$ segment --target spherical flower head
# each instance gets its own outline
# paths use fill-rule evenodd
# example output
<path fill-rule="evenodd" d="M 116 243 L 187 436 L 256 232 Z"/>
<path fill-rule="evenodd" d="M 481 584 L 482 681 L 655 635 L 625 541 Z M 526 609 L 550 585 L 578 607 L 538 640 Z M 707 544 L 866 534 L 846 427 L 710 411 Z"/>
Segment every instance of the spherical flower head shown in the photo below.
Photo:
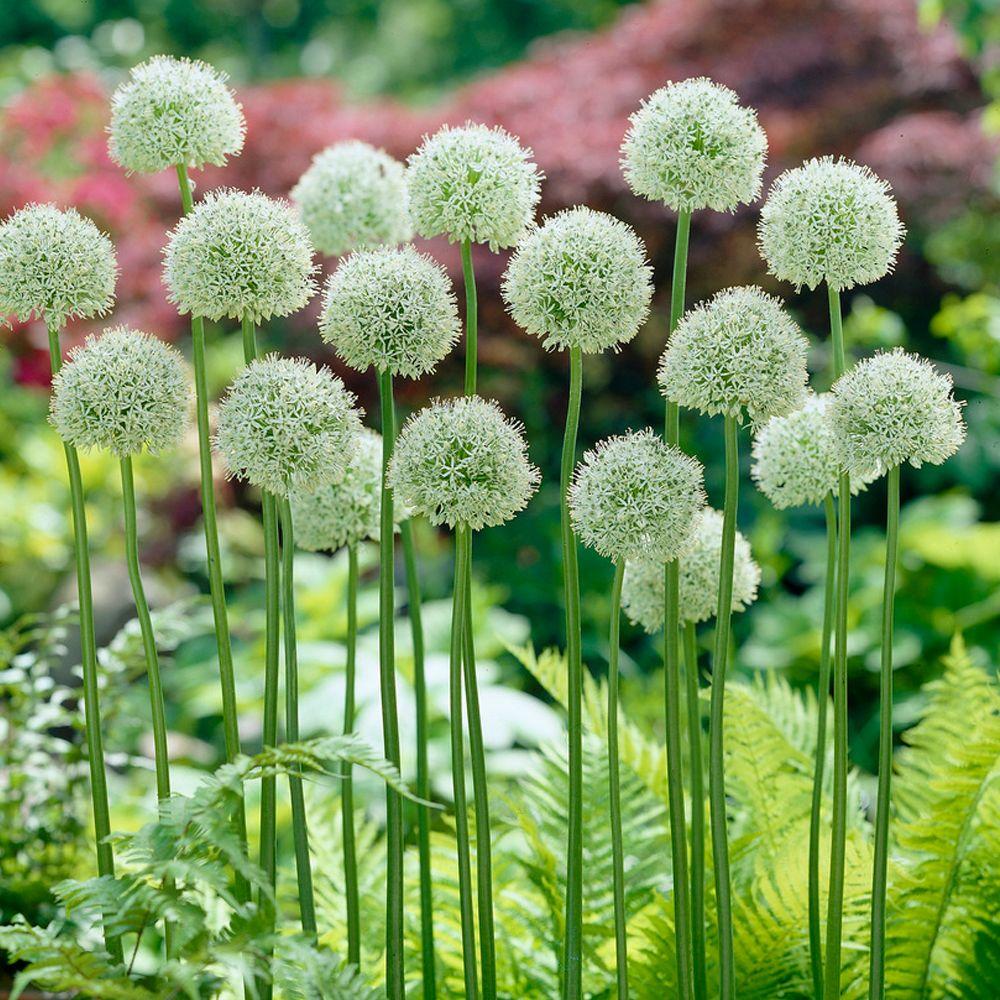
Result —
<path fill-rule="evenodd" d="M 507 522 L 526 506 L 541 480 L 539 470 L 529 462 L 522 427 L 505 416 L 496 403 L 472 396 L 436 402 L 412 415 L 397 439 L 388 477 L 397 499 L 415 514 L 424 514 L 433 525 L 464 526 L 477 530 Z"/>
<path fill-rule="evenodd" d="M 412 235 L 404 166 L 383 151 L 361 141 L 351 140 L 336 144 L 316 154 L 311 164 L 290 193 L 318 251 L 328 255 L 341 255 L 354 250 L 367 249 L 384 244 L 395 245 L 408 241 Z"/>
<path fill-rule="evenodd" d="M 699 520 L 690 547 L 682 554 L 679 564 L 679 617 L 682 622 L 700 623 L 717 615 L 723 524 L 723 513 L 713 509 L 706 509 Z M 622 606 L 629 620 L 653 634 L 664 625 L 665 584 L 663 563 L 649 558 L 630 561 L 627 565 L 623 583 Z M 760 581 L 760 568 L 753 559 L 749 543 L 738 530 L 735 537 L 732 611 L 741 612 L 756 600 Z"/>
<path fill-rule="evenodd" d="M 455 297 L 447 272 L 429 257 L 408 245 L 400 248 L 385 247 L 355 253 L 343 260 L 327 283 L 319 325 L 320 335 L 350 367 L 363 371 L 371 367 L 414 379 L 433 370 L 453 347 L 462 332 Z"/>
<path fill-rule="evenodd" d="M 347 449 L 347 458 L 342 470 L 333 480 L 312 490 L 296 489 L 290 493 L 290 499 L 296 543 L 300 548 L 310 551 L 333 551 L 347 545 L 353 545 L 367 539 L 378 540 L 380 528 L 381 465 L 382 440 L 380 434 L 362 427 Z"/>
<path fill-rule="evenodd" d="M 200 168 L 208 164 L 222 166 L 229 156 L 238 154 L 243 146 L 245 126 L 242 110 L 228 86 L 224 74 L 202 62 L 163 56 L 156 56 L 133 68 L 129 77 L 112 95 L 109 134 L 109 153 L 112 159 L 129 172 L 150 173 L 177 166 Z"/>
<path fill-rule="evenodd" d="M 0 317 L 13 316 L 23 321 L 42 316 L 50 326 L 61 327 L 68 318 L 89 318 L 106 313 L 113 303 L 117 269 L 114 248 L 110 240 L 88 219 L 81 216 L 73 209 L 61 210 L 51 205 L 29 205 L 14 213 L 0 225 Z"/>
<path fill-rule="evenodd" d="M 84 346 L 75 348 L 53 380 L 50 420 L 60 437 L 67 443 L 79 448 L 103 448 L 123 458 L 146 450 L 156 453 L 176 446 L 188 425 L 191 405 L 191 385 L 187 367 L 178 351 L 153 336 L 121 326 L 109 329 L 98 337 L 88 337 Z"/>
<path fill-rule="evenodd" d="M 664 203 L 676 211 L 692 211 L 705 208 L 728 212 L 759 197 L 768 141 L 754 111 L 739 104 L 738 96 L 731 90 L 706 78 L 694 78 L 670 84 L 654 92 L 630 118 L 630 125 L 622 146 L 622 166 L 626 181 L 636 195 Z"/>
<path fill-rule="evenodd" d="M 230 474 L 281 497 L 295 490 L 314 490 L 342 475 L 360 424 L 353 396 L 344 386 L 340 379 L 304 360 L 268 356 L 251 362 L 232 384 L 219 407 L 216 443 Z"/>
<path fill-rule="evenodd" d="M 558 213 L 524 239 L 512 257 L 503 280 L 502 292 L 512 317 L 527 332 L 542 339 L 546 349 L 578 348 L 586 353 L 597 353 L 631 340 L 647 317 L 653 289 L 651 268 L 647 265 L 644 244 L 629 226 L 609 215 L 581 206 Z"/>
<path fill-rule="evenodd" d="M 925 463 L 940 464 L 956 452 L 965 439 L 966 431 L 959 402 L 954 399 L 951 375 L 940 372 L 927 360 L 898 348 L 890 352 L 881 352 L 857 364 L 837 380 L 832 389 L 831 419 L 843 467 L 852 477 L 880 475 L 906 461 L 917 468 Z"/>
<path fill-rule="evenodd" d="M 469 123 L 460 128 L 444 127 L 433 136 L 426 137 L 418 150 L 409 157 L 407 175 L 411 215 L 418 234 L 427 238 L 444 235 L 452 242 L 485 243 L 493 250 L 514 246 L 533 226 L 534 212 L 540 196 L 541 174 L 531 159 L 532 151 L 522 147 L 516 138 L 501 128 Z"/>
<path fill-rule="evenodd" d="M 257 192 L 247 193 L 235 190 L 211 190 L 190 214 L 182 218 L 170 235 L 165 252 L 165 280 L 171 301 L 183 312 L 212 319 L 249 317 L 255 322 L 292 313 L 303 307 L 315 291 L 312 249 L 307 230 L 290 205 Z"/>
<path fill-rule="evenodd" d="M 745 413 L 753 424 L 759 424 L 773 416 L 786 414 L 804 402 L 807 379 L 806 359 L 808 343 L 779 300 L 752 286 L 724 289 L 708 302 L 689 311 L 677 326 L 660 361 L 658 380 L 663 395 L 669 400 L 709 415 L 721 413 L 741 419 Z"/>
<path fill-rule="evenodd" d="M 891 270 L 905 233 L 889 185 L 866 167 L 853 162 L 828 156 L 808 161 L 776 178 L 762 209 L 758 232 L 760 249 L 771 274 L 796 286 L 814 288 L 825 280 L 835 292 L 876 281 Z"/>
<path fill-rule="evenodd" d="M 689 543 L 705 503 L 702 464 L 669 444 L 649 429 L 608 439 L 586 454 L 576 470 L 569 494 L 569 507 L 572 526 L 580 541 L 615 562 L 644 557 L 657 560 L 662 564 L 677 557 Z"/>

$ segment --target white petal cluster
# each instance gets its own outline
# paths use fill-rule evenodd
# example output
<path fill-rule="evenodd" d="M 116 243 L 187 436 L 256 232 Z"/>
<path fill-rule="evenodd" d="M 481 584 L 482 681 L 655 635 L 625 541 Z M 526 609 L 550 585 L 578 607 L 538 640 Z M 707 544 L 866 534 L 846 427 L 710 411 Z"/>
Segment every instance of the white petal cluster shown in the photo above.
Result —
<path fill-rule="evenodd" d="M 852 477 L 881 475 L 892 467 L 906 463 L 918 467 L 925 463 L 940 464 L 956 452 L 965 439 L 966 429 L 961 413 L 962 404 L 954 399 L 952 379 L 948 374 L 940 372 L 927 360 L 898 348 L 890 352 L 881 352 L 855 365 L 834 384 L 832 391 L 831 419 L 843 467 Z"/>
<path fill-rule="evenodd" d="M 531 159 L 532 151 L 522 147 L 517 139 L 501 128 L 469 123 L 459 128 L 444 127 L 432 136 L 426 137 L 417 151 L 409 157 L 407 176 L 411 215 L 417 232 L 424 237 L 446 236 L 450 241 L 488 244 L 492 250 L 515 246 L 533 226 L 535 209 L 540 197 L 541 174 Z"/>
<path fill-rule="evenodd" d="M 23 321 L 42 316 L 51 326 L 60 327 L 68 318 L 88 318 L 107 312 L 113 303 L 117 271 L 114 248 L 110 240 L 88 219 L 81 216 L 73 209 L 61 210 L 52 205 L 29 205 L 14 213 L 0 225 L 0 317 L 13 316 Z"/>
<path fill-rule="evenodd" d="M 408 241 L 413 234 L 409 214 L 405 167 L 384 151 L 359 140 L 349 140 L 332 145 L 317 154 L 290 194 L 319 252 L 332 256 L 382 245 L 396 245 Z"/>
<path fill-rule="evenodd" d="M 412 513 L 425 515 L 432 524 L 463 525 L 475 530 L 504 523 L 524 508 L 537 489 L 540 478 L 539 470 L 530 463 L 521 426 L 505 416 L 497 404 L 474 395 L 436 402 L 414 414 L 404 426 L 396 442 L 388 478 L 396 496 Z"/>
<path fill-rule="evenodd" d="M 347 459 L 342 471 L 331 481 L 312 490 L 295 489 L 289 494 L 296 542 L 300 548 L 310 551 L 334 551 L 344 546 L 356 544 L 367 539 L 378 540 L 380 528 L 381 465 L 382 440 L 380 434 L 362 427 L 347 449 Z"/>
<path fill-rule="evenodd" d="M 303 308 L 315 291 L 312 249 L 307 230 L 290 204 L 256 193 L 225 189 L 208 192 L 202 201 L 171 232 L 165 252 L 165 280 L 171 300 L 181 312 L 212 319 L 251 317 L 256 323 L 277 316 L 284 316 Z"/>
<path fill-rule="evenodd" d="M 694 78 L 670 84 L 654 92 L 630 118 L 630 125 L 622 146 L 622 167 L 627 182 L 635 194 L 665 204 L 677 211 L 692 211 L 705 208 L 727 212 L 755 200 L 759 195 L 767 150 L 767 139 L 753 109 L 740 106 L 738 96 L 731 90 L 706 78 Z"/>
<path fill-rule="evenodd" d="M 808 375 L 806 365 L 808 343 L 779 300 L 752 286 L 726 289 L 684 315 L 671 336 L 659 365 L 658 380 L 662 394 L 669 400 L 709 415 L 724 414 L 742 419 L 744 412 L 754 425 L 796 409 L 804 400 Z"/>
<path fill-rule="evenodd" d="M 705 621 L 717 615 L 723 523 L 723 513 L 713 509 L 706 509 L 700 519 L 690 547 L 679 559 L 679 617 L 682 622 L 696 623 Z M 663 627 L 665 613 L 664 563 L 647 559 L 638 559 L 627 564 L 623 585 L 622 606 L 629 620 L 652 633 Z M 756 600 L 760 579 L 760 568 L 753 559 L 749 543 L 738 530 L 735 538 L 732 611 L 741 612 Z"/>
<path fill-rule="evenodd" d="M 452 348 L 462 332 L 456 300 L 447 272 L 433 260 L 409 245 L 398 248 L 385 247 L 353 253 L 342 261 L 327 283 L 319 326 L 320 336 L 334 347 L 339 357 L 353 369 L 364 371 L 371 367 L 414 379 L 433 370 Z"/>
<path fill-rule="evenodd" d="M 355 399 L 337 376 L 306 361 L 271 355 L 251 362 L 236 378 L 219 406 L 216 444 L 230 474 L 281 497 L 295 490 L 313 490 L 341 475 L 360 427 L 360 413 L 354 406 Z"/>
<path fill-rule="evenodd" d="M 123 458 L 145 450 L 156 453 L 176 446 L 188 425 L 191 407 L 191 384 L 187 367 L 179 352 L 153 336 L 124 327 L 107 329 L 100 337 L 88 337 L 84 346 L 73 349 L 67 361 L 53 380 L 50 421 L 64 442 L 79 448 L 103 448 Z"/>
<path fill-rule="evenodd" d="M 677 557 L 689 544 L 705 503 L 702 465 L 648 429 L 608 439 L 586 453 L 577 467 L 568 498 L 572 526 L 580 541 L 613 561 L 646 558 L 658 560 L 662 564 Z"/>
<path fill-rule="evenodd" d="M 502 285 L 503 296 L 514 320 L 527 332 L 540 338 L 547 349 L 579 348 L 585 353 L 597 353 L 632 340 L 648 315 L 653 288 L 651 268 L 647 264 L 644 244 L 629 226 L 609 215 L 582 206 L 558 213 L 523 240 L 510 261 Z"/>
<path fill-rule="evenodd" d="M 202 62 L 160 55 L 134 67 L 129 77 L 115 92 L 111 101 L 111 120 L 109 128 L 109 154 L 114 161 L 129 172 L 150 173 L 177 166 L 200 168 L 208 164 L 222 166 L 229 156 L 237 155 L 243 147 L 245 126 L 242 110 L 227 84 L 225 74 Z"/>
<path fill-rule="evenodd" d="M 762 209 L 758 233 L 760 249 L 771 273 L 780 279 L 812 289 L 825 281 L 836 291 L 872 283 L 891 271 L 905 234 L 889 185 L 866 167 L 848 160 L 825 157 L 811 160 L 780 175 L 774 183 Z"/>

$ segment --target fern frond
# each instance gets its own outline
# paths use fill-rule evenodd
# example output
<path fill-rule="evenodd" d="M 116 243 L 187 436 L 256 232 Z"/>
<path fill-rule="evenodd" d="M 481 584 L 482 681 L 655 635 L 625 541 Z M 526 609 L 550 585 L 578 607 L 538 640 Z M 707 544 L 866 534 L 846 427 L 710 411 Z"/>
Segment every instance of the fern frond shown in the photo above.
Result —
<path fill-rule="evenodd" d="M 380 994 L 368 984 L 356 967 L 347 965 L 334 953 L 324 948 L 318 948 L 301 938 L 284 937 L 280 939 L 275 964 L 275 983 L 283 1000 L 378 1000 Z"/>

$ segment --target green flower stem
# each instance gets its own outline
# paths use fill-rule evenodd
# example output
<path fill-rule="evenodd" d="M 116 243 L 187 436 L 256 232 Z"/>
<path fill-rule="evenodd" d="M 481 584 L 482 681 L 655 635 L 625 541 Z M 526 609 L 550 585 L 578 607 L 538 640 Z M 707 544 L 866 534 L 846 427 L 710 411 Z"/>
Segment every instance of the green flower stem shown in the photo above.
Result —
<path fill-rule="evenodd" d="M 422 617 L 422 598 L 411 521 L 406 520 L 400 526 L 406 577 L 413 652 L 413 673 L 416 725 L 416 794 L 427 802 L 430 798 L 430 781 L 428 757 L 428 707 L 425 672 L 425 656 Z M 430 843 L 430 815 L 427 807 L 417 806 L 417 825 L 421 930 L 422 978 L 424 997 L 429 1000 L 436 996 L 436 970 L 434 952 L 434 939 L 431 854 Z"/>
<path fill-rule="evenodd" d="M 717 908 L 719 946 L 720 1000 L 732 1000 L 735 996 L 735 968 L 733 948 L 732 908 L 728 848 L 727 811 L 724 771 L 724 742 L 723 737 L 725 682 L 730 645 L 734 556 L 739 485 L 738 425 L 735 417 L 727 415 L 725 419 L 725 444 L 726 466 L 723 531 L 721 553 L 719 595 L 712 673 L 710 721 L 709 786 L 711 809 L 711 828 Z"/>
<path fill-rule="evenodd" d="M 466 350 L 464 391 L 466 395 L 475 394 L 477 385 L 478 321 L 477 308 L 477 291 L 471 252 L 471 244 L 468 239 L 462 242 L 461 251 L 466 300 Z"/>
<path fill-rule="evenodd" d="M 240 754 L 240 745 L 235 677 L 218 532 L 212 460 L 212 451 L 206 367 L 206 353 L 204 321 L 202 317 L 192 316 L 192 358 L 194 370 L 196 395 L 196 417 L 199 445 L 200 489 L 207 556 L 208 575 L 219 664 L 226 761 L 231 762 Z M 177 168 L 183 212 L 189 214 L 194 204 L 186 167 L 180 164 Z M 239 839 L 245 850 L 247 839 L 245 810 L 241 804 L 233 817 Z M 244 876 L 237 874 L 235 878 L 236 897 L 245 902 L 250 896 L 249 885 Z"/>
<path fill-rule="evenodd" d="M 387 473 L 395 442 L 395 418 L 391 372 L 379 371 L 382 444 L 382 478 L 380 524 L 380 588 L 379 640 L 380 682 L 385 758 L 399 768 L 401 759 L 396 687 L 394 638 L 395 612 L 394 577 L 394 517 L 392 492 L 388 484 Z M 403 1000 L 405 993 L 403 899 L 403 837 L 402 802 L 399 793 L 386 786 L 386 840 L 387 862 L 386 917 L 386 992 L 390 1000 Z"/>
<path fill-rule="evenodd" d="M 833 680 L 834 759 L 829 893 L 827 913 L 824 995 L 829 1000 L 840 996 L 842 929 L 847 819 L 848 737 L 847 638 L 851 520 L 851 494 L 849 476 L 841 474 L 838 484 L 838 551 L 836 573 Z M 833 373 L 835 378 L 843 374 L 846 364 L 839 292 L 828 287 L 833 353 Z"/>
<path fill-rule="evenodd" d="M 299 741 L 299 691 L 294 594 L 294 535 L 290 503 L 286 497 L 277 502 L 281 530 L 282 586 L 282 602 L 285 660 L 285 738 L 288 743 Z M 315 942 L 317 930 L 303 783 L 300 770 L 296 768 L 289 772 L 289 782 L 292 811 L 292 823 L 300 915 L 303 932 Z"/>
<path fill-rule="evenodd" d="M 449 693 L 453 790 L 455 815 L 464 978 L 466 1000 L 477 1000 L 479 995 L 476 970 L 476 952 L 468 814 L 465 785 L 462 694 L 462 667 L 467 595 L 471 531 L 467 526 L 457 525 L 455 532 L 455 566 L 450 648 Z"/>
<path fill-rule="evenodd" d="M 570 348 L 570 381 L 561 464 L 561 526 L 567 643 L 568 766 L 569 792 L 567 870 L 564 949 L 563 958 L 563 1000 L 580 1000 L 582 993 L 583 879 L 583 795 L 582 668 L 579 577 L 577 546 L 569 515 L 568 496 L 575 462 L 583 379 L 582 353 L 578 347 Z"/>
<path fill-rule="evenodd" d="M 74 447 L 63 444 L 70 486 L 78 594 L 85 725 L 98 870 L 101 876 L 115 876 L 115 867 L 112 846 L 108 840 L 110 833 L 110 813 L 104 755 L 98 678 L 97 655 L 85 501 L 78 454 Z M 47 325 L 51 372 L 54 377 L 63 365 L 57 326 Z M 105 940 L 109 953 L 118 962 L 123 962 L 123 951 L 120 939 L 105 932 Z"/>
<path fill-rule="evenodd" d="M 618 1000 L 625 1000 L 629 996 L 625 898 L 624 859 L 621 807 L 618 723 L 621 594 L 626 561 L 617 560 L 612 588 L 609 639 L 608 718 L 609 785 L 613 867 L 613 882 L 617 992 Z"/>
<path fill-rule="evenodd" d="M 684 622 L 683 634 L 689 750 L 691 815 L 690 849 L 691 917 L 694 996 L 699 1000 L 707 1000 L 705 915 L 705 859 L 704 788 L 701 716 L 700 708 L 697 639 L 695 622 Z"/>
<path fill-rule="evenodd" d="M 827 549 L 819 670 L 817 688 L 818 723 L 810 822 L 809 857 L 809 939 L 813 987 L 816 1000 L 823 1000 L 823 978 L 820 876 L 820 849 L 824 776 L 827 740 L 827 705 L 829 698 L 831 659 L 831 643 L 834 609 L 837 548 L 836 509 L 832 494 L 828 494 L 824 501 Z"/>
<path fill-rule="evenodd" d="M 347 962 L 358 967 L 360 963 L 360 910 L 354 817 L 353 768 L 349 762 L 344 762 L 341 788 L 342 800 L 342 821 L 345 880 L 345 898 L 347 922 Z M 343 731 L 345 735 L 352 733 L 355 719 L 357 629 L 357 605 L 359 574 L 357 546 L 351 543 L 348 547 L 347 637 L 344 714 Z"/>
<path fill-rule="evenodd" d="M 881 644 L 880 691 L 879 772 L 876 803 L 875 850 L 872 891 L 872 938 L 870 956 L 869 1000 L 882 1000 L 885 994 L 885 932 L 888 844 L 893 741 L 892 707 L 893 691 L 892 661 L 893 653 L 895 577 L 898 559 L 898 530 L 900 499 L 900 468 L 898 464 L 887 471 L 887 491 L 886 546 Z"/>
<path fill-rule="evenodd" d="M 680 625 L 678 616 L 679 562 L 675 559 L 665 565 L 665 617 L 664 640 L 666 742 L 673 876 L 673 890 L 679 997 L 685 1000 L 693 996 L 690 930 L 690 888 L 688 872 L 685 821 L 683 768 L 680 727 Z M 674 331 L 684 311 L 687 263 L 691 213 L 681 211 L 678 216 L 672 277 L 669 331 Z M 665 408 L 665 442 L 675 446 L 679 444 L 679 408 L 676 403 L 668 401 Z"/>

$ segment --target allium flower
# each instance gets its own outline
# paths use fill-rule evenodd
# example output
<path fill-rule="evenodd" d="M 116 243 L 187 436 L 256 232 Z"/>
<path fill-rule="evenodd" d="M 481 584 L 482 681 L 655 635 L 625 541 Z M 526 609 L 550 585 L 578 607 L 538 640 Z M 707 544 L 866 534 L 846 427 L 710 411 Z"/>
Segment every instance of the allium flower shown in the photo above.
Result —
<path fill-rule="evenodd" d="M 503 414 L 497 404 L 474 395 L 445 401 L 438 401 L 412 415 L 397 439 L 389 472 L 389 481 L 398 499 L 414 513 L 425 515 L 432 524 L 463 525 L 475 530 L 504 523 L 525 507 L 539 484 L 540 472 L 530 463 L 521 427 Z"/>
<path fill-rule="evenodd" d="M 814 288 L 824 281 L 838 291 L 874 282 L 891 270 L 905 234 L 888 184 L 866 167 L 844 159 L 825 157 L 812 160 L 776 178 L 762 210 L 758 233 L 761 252 L 772 274 L 795 285 Z"/>
<path fill-rule="evenodd" d="M 294 490 L 314 490 L 342 475 L 360 426 L 359 411 L 354 408 L 354 396 L 326 369 L 319 369 L 308 361 L 269 356 L 251 362 L 231 385 L 219 408 L 216 444 L 231 474 L 282 497 Z"/>
<path fill-rule="evenodd" d="M 800 405 L 805 398 L 807 341 L 777 299 L 752 286 L 724 289 L 709 301 L 689 311 L 678 324 L 661 359 L 657 380 L 666 399 L 709 415 L 722 413 L 742 419 L 744 410 L 752 423 L 759 424 L 772 416 L 785 414 Z"/>
<path fill-rule="evenodd" d="M 181 165 L 199 169 L 207 164 L 222 166 L 229 155 L 237 155 L 243 147 L 245 126 L 242 110 L 226 83 L 226 76 L 205 63 L 166 56 L 156 56 L 132 69 L 129 79 L 118 88 L 112 97 L 109 148 L 111 158 L 129 172 L 150 173 Z"/>
<path fill-rule="evenodd" d="M 694 78 L 667 85 L 653 93 L 630 118 L 630 126 L 622 146 L 622 167 L 627 183 L 637 195 L 666 204 L 677 211 L 692 211 L 704 208 L 729 212 L 759 196 L 768 142 L 753 110 L 739 105 L 738 96 L 731 90 L 706 78 Z"/>
<path fill-rule="evenodd" d="M 171 301 L 183 312 L 212 319 L 251 317 L 255 322 L 289 314 L 305 306 L 315 290 L 312 249 L 305 226 L 288 203 L 271 199 L 259 192 L 247 193 L 235 190 L 211 190 L 190 214 L 182 218 L 170 235 L 165 252 L 165 279 Z"/>
<path fill-rule="evenodd" d="M 706 509 L 699 520 L 691 546 L 679 558 L 679 616 L 681 621 L 695 623 L 706 621 L 717 614 L 723 522 L 723 513 L 713 509 Z M 638 559 L 627 564 L 623 584 L 622 607 L 630 620 L 652 634 L 663 626 L 665 585 L 663 562 L 647 559 Z M 756 600 L 761 571 L 753 559 L 749 543 L 737 530 L 735 544 L 732 611 L 741 612 Z"/>
<path fill-rule="evenodd" d="M 643 243 L 629 226 L 609 215 L 580 206 L 556 214 L 519 244 L 503 279 L 503 295 L 513 319 L 529 333 L 541 338 L 546 349 L 580 348 L 584 353 L 597 353 L 633 339 L 648 313 L 653 288 Z"/>
<path fill-rule="evenodd" d="M 90 220 L 79 215 L 74 209 L 60 210 L 51 205 L 29 205 L 14 213 L 0 225 L 0 317 L 12 315 L 23 321 L 42 316 L 51 325 L 60 328 L 68 318 L 88 318 L 107 312 L 113 303 L 117 269 L 113 244 Z"/>
<path fill-rule="evenodd" d="M 412 378 L 418 377 L 432 370 L 452 348 L 461 332 L 455 296 L 447 273 L 429 257 L 409 245 L 399 248 L 383 248 L 355 253 L 343 260 L 327 284 L 319 326 L 321 336 L 350 367 L 363 371 L 371 367 Z"/>
<path fill-rule="evenodd" d="M 452 242 L 487 243 L 493 251 L 515 245 L 532 228 L 535 208 L 539 200 L 541 174 L 531 159 L 532 151 L 522 147 L 516 138 L 502 129 L 469 123 L 460 128 L 444 127 L 432 136 L 426 137 L 418 150 L 409 157 L 407 175 L 411 215 L 418 233 L 425 237 L 444 235 Z"/>
<path fill-rule="evenodd" d="M 191 385 L 186 365 L 178 352 L 155 337 L 124 327 L 107 329 L 100 337 L 88 337 L 84 346 L 72 349 L 68 361 L 54 378 L 49 420 L 65 442 L 79 448 L 104 448 L 123 458 L 143 451 L 158 452 L 175 446 L 185 431 L 190 415 Z"/>
<path fill-rule="evenodd" d="M 660 565 L 677 557 L 689 543 L 705 503 L 702 464 L 667 443 L 649 429 L 605 440 L 585 454 L 575 473 L 568 499 L 572 527 L 582 542 L 613 561 L 645 557 L 658 560 Z"/>
<path fill-rule="evenodd" d="M 966 429 L 961 414 L 961 403 L 953 399 L 951 375 L 939 372 L 925 359 L 898 348 L 890 352 L 881 352 L 857 364 L 837 380 L 832 389 L 831 419 L 843 466 L 851 476 L 881 475 L 891 468 L 908 462 L 917 468 L 924 463 L 940 464 L 956 452 L 965 439 Z"/>
<path fill-rule="evenodd" d="M 290 194 L 318 250 L 326 255 L 339 255 L 384 244 L 395 245 L 405 242 L 412 237 L 412 226 L 409 215 L 405 168 L 385 152 L 361 141 L 351 140 L 338 143 L 318 153 Z"/>
<path fill-rule="evenodd" d="M 382 440 L 380 435 L 367 428 L 361 428 L 356 438 L 350 443 L 344 468 L 333 480 L 313 490 L 294 489 L 290 495 L 296 545 L 308 551 L 332 551 L 367 539 L 378 540 L 380 528 L 381 463 Z"/>

